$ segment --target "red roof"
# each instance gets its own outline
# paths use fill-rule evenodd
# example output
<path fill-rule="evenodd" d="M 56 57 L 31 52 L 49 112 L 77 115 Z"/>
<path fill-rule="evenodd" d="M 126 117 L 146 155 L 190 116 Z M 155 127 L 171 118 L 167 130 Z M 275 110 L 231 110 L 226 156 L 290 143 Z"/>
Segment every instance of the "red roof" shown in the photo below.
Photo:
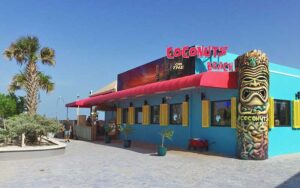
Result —
<path fill-rule="evenodd" d="M 186 88 L 199 87 L 226 88 L 225 89 L 237 89 L 237 76 L 236 72 L 204 72 L 204 73 L 187 76 L 170 80 L 162 81 L 153 83 L 124 90 L 116 92 L 98 96 L 87 98 L 70 103 L 65 105 L 68 107 L 85 107 L 96 106 L 101 104 L 105 102 L 137 96 L 148 95 L 165 92 L 174 91 Z"/>

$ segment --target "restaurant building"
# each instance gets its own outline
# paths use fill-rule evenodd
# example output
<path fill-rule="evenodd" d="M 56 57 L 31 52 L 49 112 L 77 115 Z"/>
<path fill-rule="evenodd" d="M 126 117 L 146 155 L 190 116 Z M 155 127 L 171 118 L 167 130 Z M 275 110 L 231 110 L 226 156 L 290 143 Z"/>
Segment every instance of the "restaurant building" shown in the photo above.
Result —
<path fill-rule="evenodd" d="M 98 92 L 85 99 L 66 104 L 66 107 L 83 108 L 93 108 L 100 111 L 105 111 L 105 123 L 114 122 L 119 125 L 124 124 L 132 125 L 135 129 L 130 139 L 159 145 L 160 141 L 159 132 L 163 129 L 168 128 L 175 131 L 172 141 L 166 141 L 166 145 L 187 149 L 191 139 L 208 140 L 210 152 L 229 156 L 235 156 L 245 159 L 265 159 L 269 157 L 285 154 L 300 152 L 300 105 L 299 101 L 300 81 L 300 70 L 282 65 L 269 62 L 265 54 L 256 50 L 248 52 L 240 56 L 236 54 L 228 53 L 228 47 L 187 46 L 180 48 L 168 48 L 166 56 L 117 75 L 117 80 Z"/>

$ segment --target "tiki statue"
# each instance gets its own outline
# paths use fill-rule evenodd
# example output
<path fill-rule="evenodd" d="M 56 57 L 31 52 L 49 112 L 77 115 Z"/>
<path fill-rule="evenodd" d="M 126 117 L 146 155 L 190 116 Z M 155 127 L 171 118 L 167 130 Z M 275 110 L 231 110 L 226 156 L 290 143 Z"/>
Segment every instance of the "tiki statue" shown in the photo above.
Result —
<path fill-rule="evenodd" d="M 258 50 L 254 50 L 238 57 L 235 61 L 236 67 L 238 71 L 239 89 L 238 117 L 237 128 L 238 150 L 238 156 L 242 159 L 262 160 L 268 158 L 268 113 L 269 105 L 268 101 L 269 91 L 269 70 L 268 66 L 269 62 L 266 54 Z"/>

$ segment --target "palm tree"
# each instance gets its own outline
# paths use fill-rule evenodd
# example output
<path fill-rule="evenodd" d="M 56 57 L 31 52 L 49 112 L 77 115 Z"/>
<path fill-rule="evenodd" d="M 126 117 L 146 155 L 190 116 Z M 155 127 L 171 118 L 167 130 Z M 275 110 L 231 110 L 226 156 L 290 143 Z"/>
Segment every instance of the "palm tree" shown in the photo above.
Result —
<path fill-rule="evenodd" d="M 46 83 L 46 76 L 41 76 L 39 70 L 38 72 L 37 63 L 38 61 L 45 65 L 54 66 L 55 62 L 54 58 L 55 56 L 55 52 L 53 49 L 46 47 L 40 49 L 39 41 L 37 37 L 28 36 L 26 37 L 22 37 L 15 42 L 10 45 L 4 52 L 4 56 L 11 60 L 15 59 L 18 64 L 22 66 L 22 65 L 26 65 L 23 75 L 16 75 L 13 79 L 11 86 L 11 88 L 16 87 L 15 89 L 19 89 L 24 88 L 26 93 L 26 105 L 29 115 L 35 115 L 37 110 L 37 105 L 38 101 L 37 97 L 39 89 L 49 90 L 49 92 L 54 85 L 51 81 L 52 85 L 50 88 L 42 86 L 41 83 L 42 82 Z M 21 83 L 16 81 L 22 81 L 22 85 L 17 85 Z M 12 84 L 15 82 L 17 84 Z"/>
<path fill-rule="evenodd" d="M 39 82 L 38 85 L 39 89 L 43 90 L 47 93 L 48 93 L 54 90 L 54 88 L 55 84 L 51 81 L 52 77 L 41 72 L 38 72 L 38 78 Z M 11 83 L 10 84 L 8 89 L 9 93 L 14 93 L 16 90 L 25 89 L 26 76 L 25 75 L 23 72 L 19 72 L 21 73 L 15 75 L 13 78 Z"/>

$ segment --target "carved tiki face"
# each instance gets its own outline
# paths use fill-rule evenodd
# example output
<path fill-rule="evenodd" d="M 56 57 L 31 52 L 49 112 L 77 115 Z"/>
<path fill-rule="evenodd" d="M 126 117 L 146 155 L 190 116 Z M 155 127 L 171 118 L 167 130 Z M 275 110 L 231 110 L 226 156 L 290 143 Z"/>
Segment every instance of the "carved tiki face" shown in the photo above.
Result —
<path fill-rule="evenodd" d="M 239 63 L 239 68 L 238 66 L 239 71 L 240 85 L 240 101 L 239 110 L 240 114 L 266 114 L 268 109 L 268 100 L 269 92 L 268 94 L 269 86 L 268 60 L 265 54 L 260 51 L 253 51 L 249 52 L 243 56 L 239 57 L 238 61 L 243 63 Z"/>

